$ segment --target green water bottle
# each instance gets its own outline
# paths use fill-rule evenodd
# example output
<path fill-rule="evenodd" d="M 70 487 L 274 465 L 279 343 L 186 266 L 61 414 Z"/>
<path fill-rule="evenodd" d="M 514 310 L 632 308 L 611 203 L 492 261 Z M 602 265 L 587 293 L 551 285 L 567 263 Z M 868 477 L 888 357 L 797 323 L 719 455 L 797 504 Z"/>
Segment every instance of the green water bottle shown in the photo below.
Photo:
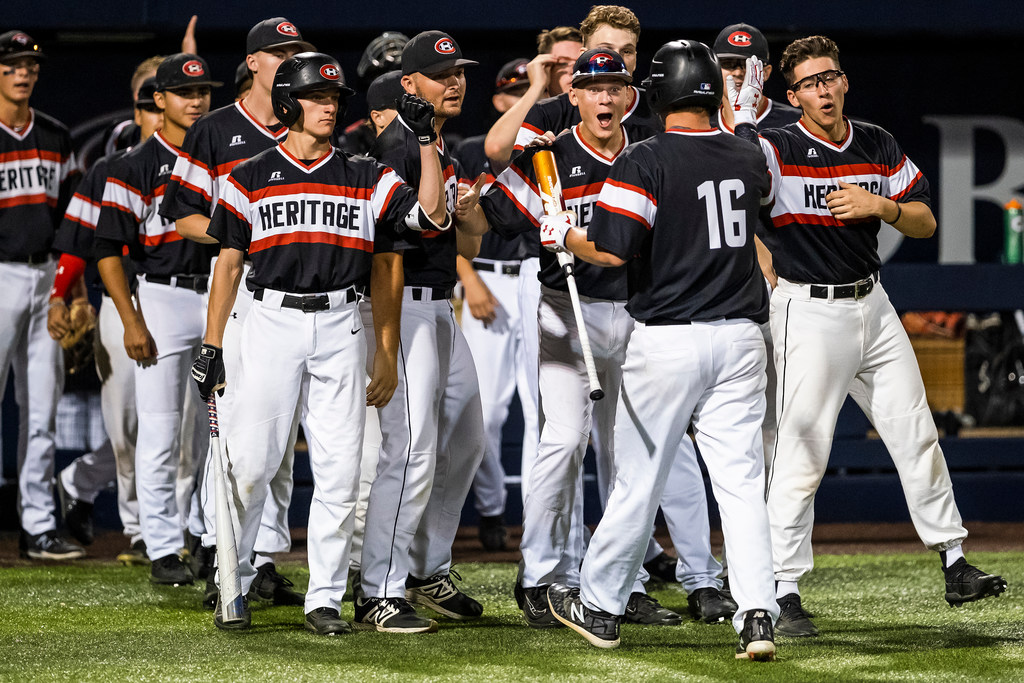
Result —
<path fill-rule="evenodd" d="M 1021 238 L 1024 234 L 1024 214 L 1022 214 L 1022 204 L 1017 199 L 1013 199 L 1004 205 L 1004 244 L 1003 261 L 1007 264 L 1022 264 L 1022 251 L 1024 251 L 1024 243 Z"/>

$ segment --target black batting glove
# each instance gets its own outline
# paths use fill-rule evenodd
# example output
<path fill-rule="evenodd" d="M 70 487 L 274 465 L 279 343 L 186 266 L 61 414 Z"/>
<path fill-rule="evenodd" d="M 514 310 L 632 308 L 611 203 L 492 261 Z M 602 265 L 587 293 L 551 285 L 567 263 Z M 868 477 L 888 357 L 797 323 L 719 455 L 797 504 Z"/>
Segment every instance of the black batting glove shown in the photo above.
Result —
<path fill-rule="evenodd" d="M 408 127 L 416 136 L 420 145 L 424 146 L 434 143 L 438 137 L 434 127 L 434 106 L 423 99 L 411 94 L 405 93 L 398 102 L 397 110 L 402 119 Z"/>
<path fill-rule="evenodd" d="M 202 400 L 207 401 L 216 390 L 222 397 L 226 381 L 222 348 L 209 344 L 204 343 L 197 358 L 193 362 L 191 369 L 191 376 L 196 381 Z"/>

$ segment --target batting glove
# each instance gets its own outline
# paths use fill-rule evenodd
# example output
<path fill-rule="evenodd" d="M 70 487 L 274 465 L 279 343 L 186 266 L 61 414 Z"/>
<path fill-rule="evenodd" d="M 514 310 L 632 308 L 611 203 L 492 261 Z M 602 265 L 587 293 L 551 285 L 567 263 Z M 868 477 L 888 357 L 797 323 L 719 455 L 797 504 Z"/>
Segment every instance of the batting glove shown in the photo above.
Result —
<path fill-rule="evenodd" d="M 438 138 L 434 126 L 435 122 L 433 105 L 417 96 L 405 93 L 398 103 L 397 110 L 400 116 L 409 129 L 415 134 L 420 145 L 430 145 Z"/>
<path fill-rule="evenodd" d="M 746 124 L 756 125 L 757 110 L 763 96 L 763 84 L 764 78 L 763 63 L 755 56 L 747 57 L 745 75 L 742 83 L 738 90 L 732 76 L 727 77 L 727 91 L 729 100 L 733 108 L 735 125 Z"/>
<path fill-rule="evenodd" d="M 205 401 L 209 399 L 215 391 L 222 396 L 226 382 L 222 348 L 209 344 L 203 343 L 199 355 L 194 361 L 191 368 L 191 376 L 196 381 L 201 398 Z"/>
<path fill-rule="evenodd" d="M 576 214 L 570 210 L 563 210 L 554 215 L 545 215 L 541 221 L 540 228 L 541 244 L 548 250 L 556 253 L 566 251 L 565 242 L 566 235 L 571 228 L 576 227 Z"/>

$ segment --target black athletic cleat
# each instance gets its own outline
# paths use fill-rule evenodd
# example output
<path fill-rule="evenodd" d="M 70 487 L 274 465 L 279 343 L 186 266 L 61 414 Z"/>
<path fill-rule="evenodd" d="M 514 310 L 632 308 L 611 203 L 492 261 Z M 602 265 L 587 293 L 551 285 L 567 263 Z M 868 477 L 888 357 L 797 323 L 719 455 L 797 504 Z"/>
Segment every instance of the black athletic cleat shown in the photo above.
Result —
<path fill-rule="evenodd" d="M 636 624 L 670 626 L 682 624 L 682 616 L 664 607 L 655 599 L 646 593 L 634 592 L 630 596 L 622 620 Z"/>
<path fill-rule="evenodd" d="M 20 540 L 20 553 L 22 557 L 38 560 L 71 560 L 83 558 L 86 554 L 83 548 L 60 537 L 55 530 L 50 530 L 37 535 L 29 535 L 23 531 Z"/>
<path fill-rule="evenodd" d="M 663 552 L 642 565 L 647 572 L 653 579 L 667 583 L 673 583 L 677 582 L 676 571 L 678 559 Z"/>
<path fill-rule="evenodd" d="M 819 632 L 810 619 L 810 614 L 803 609 L 800 596 L 794 592 L 776 600 L 780 607 L 780 615 L 775 625 L 775 631 L 782 635 L 792 637 L 806 637 L 817 636 Z"/>
<path fill-rule="evenodd" d="M 437 621 L 419 616 L 408 601 L 402 598 L 367 598 L 360 595 L 355 598 L 355 617 L 352 626 L 358 630 L 373 630 L 384 632 L 408 634 L 417 633 L 431 633 L 437 631 Z"/>
<path fill-rule="evenodd" d="M 170 554 L 157 559 L 152 562 L 151 569 L 150 581 L 155 584 L 175 586 L 190 585 L 194 580 L 193 576 L 186 564 L 178 554 Z"/>
<path fill-rule="evenodd" d="M 328 607 L 319 607 L 306 614 L 305 629 L 321 636 L 333 636 L 341 634 L 349 633 L 353 630 L 348 623 L 341 619 L 338 610 Z"/>
<path fill-rule="evenodd" d="M 214 623 L 217 628 L 223 630 L 245 630 L 251 628 L 251 611 L 249 606 L 247 597 L 241 596 L 241 602 L 242 608 L 239 620 L 231 621 L 224 621 L 223 618 L 219 596 L 216 600 L 215 605 L 215 610 Z"/>
<path fill-rule="evenodd" d="M 427 607 L 440 614 L 458 620 L 468 620 L 480 617 L 484 609 L 479 602 L 460 591 L 451 580 L 452 575 L 461 581 L 461 576 L 452 570 L 448 573 L 439 573 L 425 579 L 408 576 L 406 584 L 406 599 L 411 603 Z"/>
<path fill-rule="evenodd" d="M 967 563 L 965 558 L 961 557 L 950 568 L 944 568 L 945 580 L 945 599 L 951 607 L 959 607 L 965 603 L 979 600 L 988 597 L 997 597 L 1007 589 L 1007 583 L 1001 576 L 986 574 L 975 566 Z"/>
<path fill-rule="evenodd" d="M 739 606 L 730 598 L 725 596 L 721 591 L 713 587 L 705 587 L 694 591 L 687 597 L 689 612 L 692 618 L 709 624 L 730 622 Z"/>
<path fill-rule="evenodd" d="M 216 546 L 205 546 L 201 545 L 196 546 L 191 555 L 191 567 L 195 578 L 200 579 L 207 579 L 215 570 L 216 551 Z"/>
<path fill-rule="evenodd" d="M 63 484 L 61 476 L 56 476 L 56 487 L 58 492 L 64 524 L 71 536 L 84 545 L 89 545 L 94 541 L 93 518 L 93 503 L 71 497 L 67 492 Z"/>
<path fill-rule="evenodd" d="M 751 661 L 767 662 L 775 659 L 776 650 L 771 619 L 767 611 L 758 609 L 747 611 L 744 621 L 744 625 L 740 633 L 740 641 L 736 651 L 736 659 L 747 659 Z"/>
<path fill-rule="evenodd" d="M 204 597 L 202 603 L 203 610 L 214 610 L 219 598 L 219 590 L 215 580 L 215 571 L 210 571 L 207 575 L 205 581 Z"/>
<path fill-rule="evenodd" d="M 484 550 L 490 552 L 496 552 L 505 551 L 507 542 L 508 534 L 501 515 L 495 516 L 481 516 L 479 522 L 478 533 L 481 544 Z"/>
<path fill-rule="evenodd" d="M 299 606 L 304 605 L 306 595 L 293 589 L 294 583 L 277 572 L 274 562 L 269 562 L 257 568 L 257 574 L 252 584 L 250 592 L 254 599 L 273 602 L 272 604 L 280 606 L 284 605 Z"/>
<path fill-rule="evenodd" d="M 522 592 L 522 604 L 521 608 L 525 620 L 528 626 L 538 629 L 560 628 L 564 625 L 554 617 L 549 608 L 547 596 L 548 585 L 542 585 L 537 587 L 523 588 L 519 585 Z"/>
<path fill-rule="evenodd" d="M 619 647 L 620 617 L 603 611 L 588 609 L 581 601 L 579 588 L 571 588 L 563 584 L 554 583 L 549 587 L 547 595 L 550 610 L 556 619 L 578 633 L 594 646 L 607 649 Z"/>
<path fill-rule="evenodd" d="M 145 543 L 141 538 L 130 545 L 130 547 L 117 555 L 116 560 L 125 566 L 142 566 L 149 565 L 150 561 L 148 557 Z"/>

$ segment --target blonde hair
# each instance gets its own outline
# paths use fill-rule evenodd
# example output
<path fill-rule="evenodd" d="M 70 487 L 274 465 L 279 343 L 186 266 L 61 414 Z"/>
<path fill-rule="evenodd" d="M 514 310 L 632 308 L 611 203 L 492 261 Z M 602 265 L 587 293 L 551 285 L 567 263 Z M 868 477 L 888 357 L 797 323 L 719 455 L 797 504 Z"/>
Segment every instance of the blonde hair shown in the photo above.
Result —
<path fill-rule="evenodd" d="M 635 14 L 627 7 L 612 5 L 597 5 L 592 7 L 580 26 L 580 30 L 585 44 L 601 25 L 608 25 L 615 28 L 632 32 L 638 40 L 640 33 L 640 24 Z"/>

